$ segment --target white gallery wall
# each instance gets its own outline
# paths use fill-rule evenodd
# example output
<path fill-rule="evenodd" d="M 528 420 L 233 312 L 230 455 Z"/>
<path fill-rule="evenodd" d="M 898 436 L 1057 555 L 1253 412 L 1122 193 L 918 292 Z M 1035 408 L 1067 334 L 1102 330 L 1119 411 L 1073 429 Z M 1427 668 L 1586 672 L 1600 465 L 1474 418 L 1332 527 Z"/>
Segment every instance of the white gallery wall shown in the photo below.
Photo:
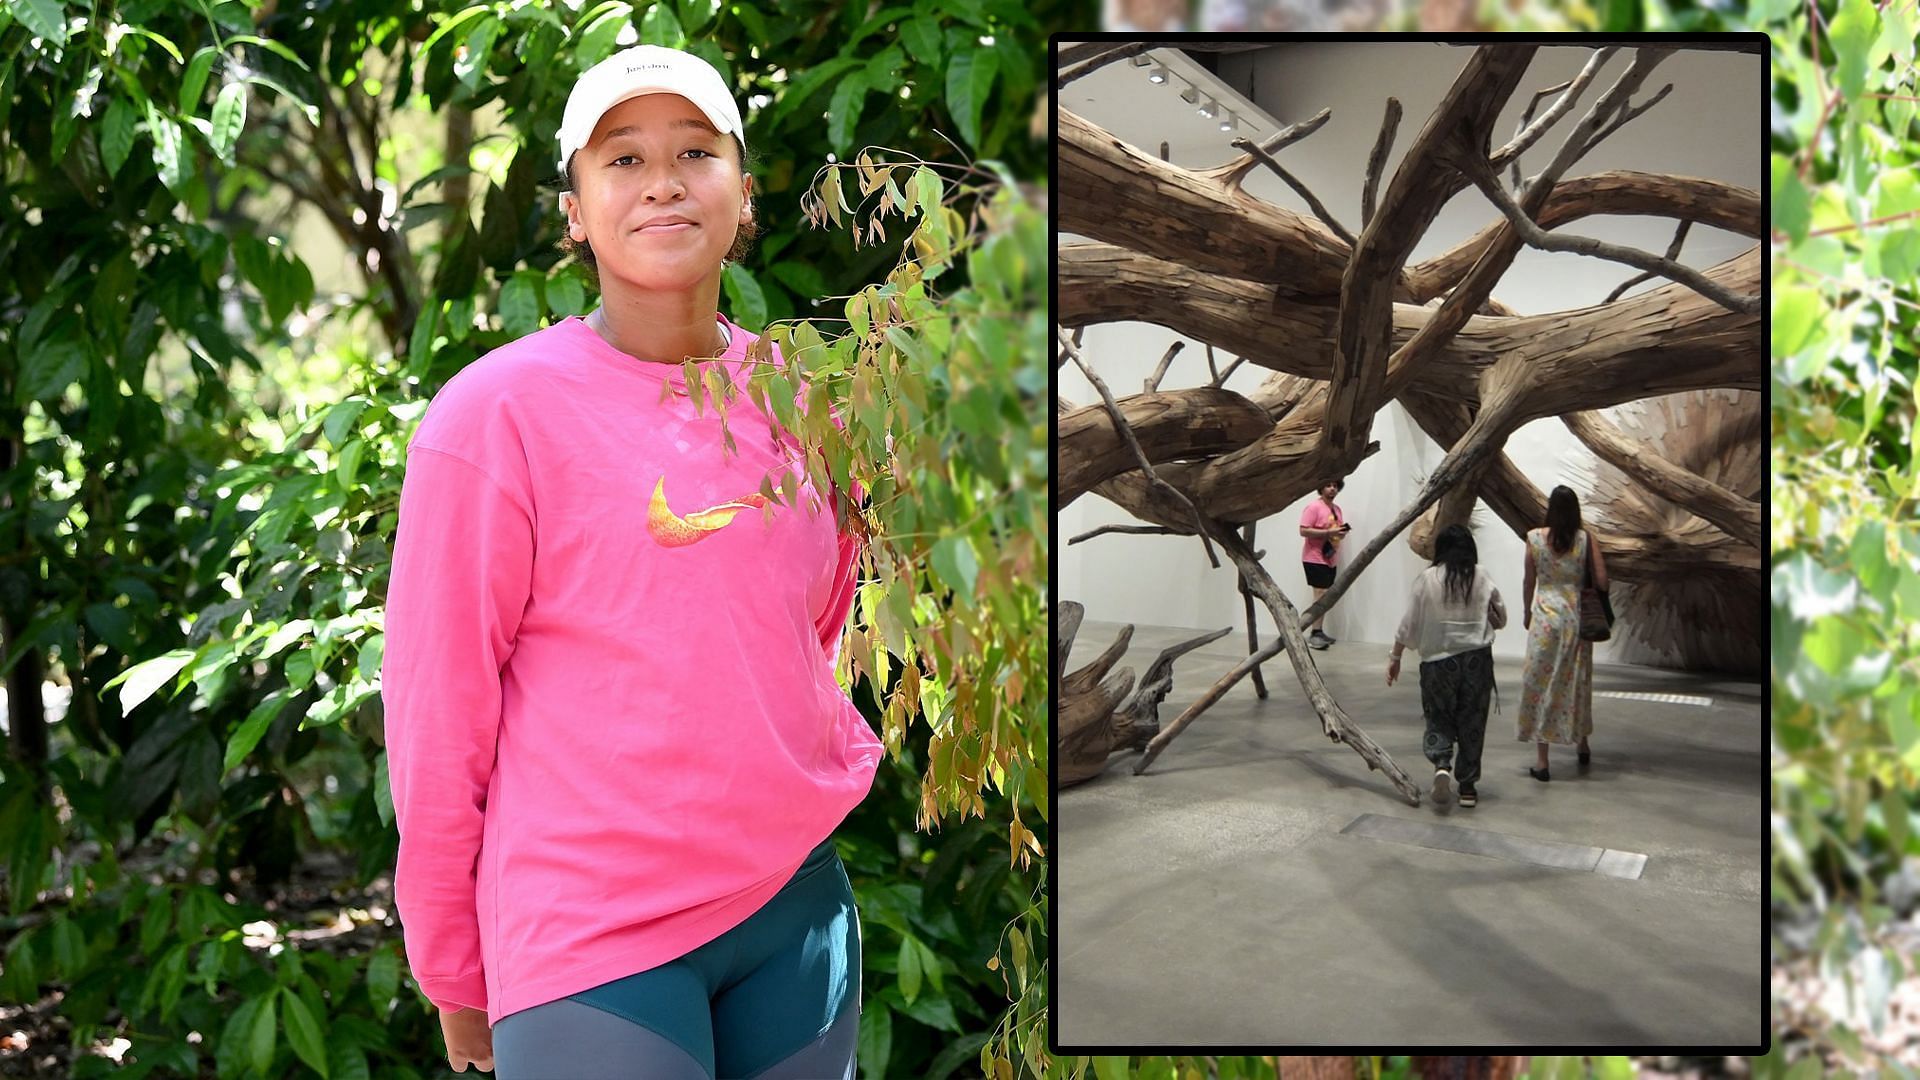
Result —
<path fill-rule="evenodd" d="M 1223 57 L 1217 79 L 1179 54 L 1166 57 L 1176 79 L 1154 86 L 1139 67 L 1118 63 L 1063 88 L 1059 103 L 1154 156 L 1165 140 L 1172 163 L 1191 169 L 1209 168 L 1237 156 L 1229 141 L 1241 135 L 1258 141 L 1327 107 L 1333 116 L 1317 133 L 1281 152 L 1278 159 L 1357 235 L 1366 165 L 1389 95 L 1400 99 L 1404 112 L 1386 172 L 1389 178 L 1472 52 L 1468 47 L 1416 42 L 1286 44 Z M 1764 58 L 1732 52 L 1679 51 L 1657 67 L 1637 101 L 1672 82 L 1667 98 L 1615 133 L 1569 171 L 1569 177 L 1620 168 L 1697 176 L 1760 189 L 1764 151 Z M 1237 626 L 1244 642 L 1245 614 L 1230 561 L 1210 569 L 1199 539 L 1113 533 L 1068 546 L 1068 539 L 1104 524 L 1134 523 L 1132 517 L 1094 493 L 1060 511 L 1058 596 L 1085 604 L 1088 619 L 1201 629 Z M 1382 445 L 1347 480 L 1340 504 L 1355 528 L 1345 550 L 1354 554 L 1408 502 L 1444 453 L 1396 403 L 1374 420 L 1371 437 Z M 1596 306 L 1636 269 L 1578 255 L 1525 250 L 1518 256 L 1493 295 L 1523 314 Z M 1326 628 L 1342 645 L 1391 642 L 1411 579 L 1424 564 L 1400 539 L 1374 562 L 1327 617 Z M 1087 327 L 1082 351 L 1116 395 L 1135 394 L 1178 333 L 1145 320 Z M 1543 492 L 1565 482 L 1586 499 L 1594 459 L 1557 418 L 1529 423 L 1508 440 L 1505 452 Z M 1519 620 L 1524 545 L 1482 502 L 1472 520 L 1481 559 L 1508 600 L 1514 624 L 1496 637 L 1495 653 L 1516 657 L 1525 651 Z M 1266 551 L 1265 565 L 1299 608 L 1312 598 L 1302 572 L 1298 521 L 1312 494 L 1259 524 L 1255 546 Z M 1451 200 L 1413 251 L 1412 263 L 1441 254 L 1496 219 L 1499 211 L 1470 187 Z M 1592 53 L 1587 48 L 1542 48 L 1494 129 L 1496 145 L 1512 135 L 1532 93 L 1574 77 Z M 1677 223 L 1657 217 L 1593 216 L 1563 230 L 1664 253 Z M 1545 167 L 1574 123 L 1628 65 L 1625 53 L 1616 56 L 1569 115 L 1522 159 L 1527 172 Z M 1680 261 L 1705 270 L 1753 246 L 1745 237 L 1696 224 L 1690 231 Z M 1184 74 L 1244 117 L 1238 131 L 1223 132 L 1179 99 Z M 1161 383 L 1163 389 L 1203 385 L 1210 379 L 1202 343 L 1189 341 Z M 1244 184 L 1248 193 L 1307 215 L 1308 204 L 1263 167 Z M 1661 663 L 1665 658 L 1617 637 L 1595 652 L 1601 662 Z M 1077 405 L 1098 401 L 1098 394 L 1070 363 L 1060 369 L 1059 393 Z M 1268 373 L 1254 357 L 1235 371 L 1227 387 L 1250 393 Z M 1275 631 L 1264 607 L 1256 607 L 1264 641 Z M 1635 293 L 1667 284 L 1657 279 L 1635 286 Z M 1062 233 L 1062 245 L 1085 240 Z"/>

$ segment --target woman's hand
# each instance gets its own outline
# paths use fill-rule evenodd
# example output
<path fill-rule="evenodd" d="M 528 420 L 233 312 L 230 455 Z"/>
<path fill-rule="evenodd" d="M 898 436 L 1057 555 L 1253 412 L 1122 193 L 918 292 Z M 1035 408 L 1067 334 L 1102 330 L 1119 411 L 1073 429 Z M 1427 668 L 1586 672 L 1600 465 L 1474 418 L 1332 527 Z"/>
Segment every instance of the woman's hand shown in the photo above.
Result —
<path fill-rule="evenodd" d="M 1401 659 L 1399 655 L 1390 654 L 1386 677 L 1387 686 L 1391 686 L 1396 680 L 1400 672 L 1401 664 Z"/>
<path fill-rule="evenodd" d="M 492 1072 L 494 1067 L 490 1028 L 485 1010 L 461 1007 L 450 1010 L 441 1010 L 440 1015 L 450 1070 L 463 1073 L 469 1063 L 478 1070 Z"/>

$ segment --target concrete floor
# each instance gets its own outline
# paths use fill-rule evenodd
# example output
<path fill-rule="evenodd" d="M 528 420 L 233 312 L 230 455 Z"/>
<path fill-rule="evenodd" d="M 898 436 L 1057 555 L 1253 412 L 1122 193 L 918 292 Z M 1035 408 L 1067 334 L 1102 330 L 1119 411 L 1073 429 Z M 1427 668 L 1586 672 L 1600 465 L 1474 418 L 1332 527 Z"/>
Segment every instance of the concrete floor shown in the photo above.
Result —
<path fill-rule="evenodd" d="M 1533 746 L 1515 738 L 1520 660 L 1496 661 L 1501 711 L 1490 714 L 1476 808 L 1413 806 L 1351 749 L 1325 738 L 1284 655 L 1264 667 L 1270 698 L 1259 701 L 1248 678 L 1195 721 L 1138 777 L 1135 754 L 1116 754 L 1103 776 L 1060 792 L 1055 826 L 1057 966 L 1053 1003 L 1055 1034 L 1063 1047 L 1142 1045 L 1758 1045 L 1768 1025 L 1764 906 L 1766 742 L 1760 685 L 1645 668 L 1596 666 L 1592 766 L 1580 773 L 1572 746 L 1551 748 L 1551 782 L 1532 780 Z M 1393 688 L 1383 684 L 1388 645 L 1342 641 L 1312 658 L 1351 717 L 1426 790 L 1433 772 L 1420 751 L 1423 729 L 1414 656 Z M 1173 691 L 1159 712 L 1163 726 L 1244 656 L 1245 628 L 1176 661 Z M 1521 837 L 1646 855 L 1638 878 L 1541 865 L 1507 854 L 1527 848 Z M 1341 832 L 1367 814 L 1444 827 L 1454 844 L 1504 852 L 1491 857 Z M 1142 673 L 1159 650 L 1199 631 L 1138 626 L 1123 665 Z M 1087 622 L 1079 632 L 1070 669 L 1088 662 L 1114 640 L 1119 624 Z M 1604 690 L 1710 696 L 1712 706 L 1609 698 Z"/>

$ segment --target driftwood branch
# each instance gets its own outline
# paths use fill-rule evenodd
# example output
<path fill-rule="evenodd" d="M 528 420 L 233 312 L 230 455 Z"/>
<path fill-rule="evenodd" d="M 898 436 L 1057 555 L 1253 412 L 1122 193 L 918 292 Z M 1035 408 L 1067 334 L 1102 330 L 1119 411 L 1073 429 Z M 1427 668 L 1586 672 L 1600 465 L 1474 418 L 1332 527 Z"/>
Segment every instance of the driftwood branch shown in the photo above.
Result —
<path fill-rule="evenodd" d="M 1109 533 L 1136 534 L 1167 534 L 1186 535 L 1173 529 L 1160 526 L 1139 526 L 1119 524 L 1111 524 L 1093 529 L 1075 536 L 1068 541 L 1069 546 Z"/>
<path fill-rule="evenodd" d="M 1274 426 L 1264 409 L 1237 393 L 1212 387 L 1132 395 L 1118 403 L 1127 427 L 1149 461 L 1155 464 L 1190 456 L 1226 453 L 1255 443 Z M 1056 507 L 1065 507 L 1099 482 L 1138 467 L 1125 436 L 1114 426 L 1105 405 L 1091 405 L 1055 419 L 1061 445 L 1056 457 Z"/>
<path fill-rule="evenodd" d="M 1217 388 L 1223 387 L 1226 381 L 1241 364 L 1245 362 L 1245 355 L 1235 358 L 1226 369 L 1216 374 L 1210 386 Z"/>
<path fill-rule="evenodd" d="M 1740 496 L 1672 462 L 1633 439 L 1596 412 L 1568 413 L 1562 418 L 1568 429 L 1599 457 L 1661 497 L 1709 521 L 1734 538 L 1759 550 L 1762 542 L 1763 524 L 1758 502 Z"/>
<path fill-rule="evenodd" d="M 1327 123 L 1331 115 L 1331 108 L 1323 108 L 1320 112 L 1304 121 L 1288 126 L 1260 144 L 1258 148 L 1269 155 L 1276 154 L 1282 149 L 1311 135 Z M 1249 149 L 1239 158 L 1204 174 L 1221 185 L 1228 192 L 1238 191 L 1247 175 L 1261 160 Z"/>
<path fill-rule="evenodd" d="M 1244 573 L 1238 573 L 1237 578 L 1237 588 L 1243 599 L 1247 622 L 1249 656 L 1258 656 L 1262 650 L 1258 638 L 1255 603 Z M 1257 661 L 1251 672 L 1258 698 L 1264 700 L 1269 696 Z M 1258 523 L 1249 523 L 1244 527 L 1243 541 L 1252 548 Z M 1253 555 L 1257 561 L 1263 559 L 1264 553 L 1256 550 Z"/>
<path fill-rule="evenodd" d="M 1583 154 L 1592 149 L 1616 130 L 1653 107 L 1666 97 L 1673 89 L 1673 84 L 1669 83 L 1665 85 L 1650 99 L 1638 107 L 1626 107 L 1616 119 L 1593 136 Z"/>
<path fill-rule="evenodd" d="M 1662 276 L 1691 288 L 1732 311 L 1751 314 L 1760 311 L 1760 294 L 1737 294 L 1718 285 L 1702 273 L 1671 259 L 1666 259 L 1640 250 L 1587 237 L 1574 237 L 1547 233 L 1526 216 L 1493 176 L 1485 164 L 1467 166 L 1473 181 L 1507 218 L 1528 245 L 1544 250 L 1577 253 L 1624 263 Z"/>
<path fill-rule="evenodd" d="M 1610 304 L 1617 300 L 1627 291 L 1634 286 L 1658 276 L 1650 272 L 1644 271 L 1626 281 L 1616 288 L 1603 300 L 1603 304 Z M 1677 228 L 1675 237 L 1664 254 L 1667 260 L 1677 260 L 1692 222 L 1688 220 L 1682 220 Z"/>
<path fill-rule="evenodd" d="M 1394 140 L 1402 113 L 1401 105 L 1397 99 L 1388 97 L 1381 128 L 1369 157 L 1362 197 L 1362 229 L 1369 224 L 1374 214 L 1379 181 Z"/>
<path fill-rule="evenodd" d="M 1345 243 L 1352 247 L 1357 241 L 1353 234 L 1337 221 L 1324 204 L 1300 181 L 1289 172 L 1267 151 L 1257 146 L 1248 139 L 1234 139 L 1232 145 L 1247 152 L 1272 170 L 1307 202 L 1314 215 Z"/>
<path fill-rule="evenodd" d="M 1401 162 L 1374 218 L 1354 251 L 1341 283 L 1337 354 L 1320 445 L 1337 454 L 1366 442 L 1373 415 L 1383 403 L 1394 317 L 1393 293 L 1408 256 L 1447 202 L 1466 182 L 1447 163 L 1455 145 L 1484 146 L 1495 117 L 1514 91 L 1536 49 L 1525 45 L 1498 45 L 1477 49 Z"/>
<path fill-rule="evenodd" d="M 1063 333 L 1058 338 L 1068 350 L 1075 363 L 1100 394 L 1113 420 L 1116 430 L 1122 434 L 1139 463 L 1141 470 L 1154 485 L 1185 506 L 1193 515 L 1212 567 L 1218 569 L 1219 563 L 1199 512 L 1189 497 L 1159 476 L 1138 442 L 1107 385 L 1091 368 L 1080 354 L 1078 347 Z"/>
<path fill-rule="evenodd" d="M 1529 105 L 1521 127 L 1513 139 L 1493 153 L 1491 159 L 1496 169 L 1502 164 L 1510 163 L 1514 171 L 1514 186 L 1517 190 L 1521 186 L 1518 164 L 1521 155 L 1550 129 L 1576 103 L 1583 92 L 1618 49 L 1610 47 L 1597 50 L 1574 78 L 1556 89 L 1565 89 L 1561 96 L 1537 122 L 1529 123 L 1533 106 Z M 1534 103 L 1538 102 L 1540 96 L 1554 91 L 1550 89 L 1534 96 Z"/>
<path fill-rule="evenodd" d="M 1184 347 L 1186 341 L 1176 340 L 1169 347 L 1163 355 L 1153 373 L 1145 382 L 1144 390 L 1148 393 L 1156 391 L 1161 381 L 1164 377 L 1173 359 Z"/>
<path fill-rule="evenodd" d="M 1297 613 L 1278 586 L 1239 537 L 1212 522 L 1202 523 L 1245 576 L 1251 589 L 1264 600 L 1279 627 L 1282 641 L 1302 686 L 1322 722 L 1324 732 L 1331 740 L 1348 744 L 1374 769 L 1382 772 L 1412 805 L 1419 805 L 1422 791 L 1383 749 L 1352 721 L 1327 689 L 1308 652 L 1301 628 L 1304 617 Z M 1191 706 L 1182 716 L 1153 738 L 1135 769 L 1136 775 L 1142 772 L 1199 713 Z"/>

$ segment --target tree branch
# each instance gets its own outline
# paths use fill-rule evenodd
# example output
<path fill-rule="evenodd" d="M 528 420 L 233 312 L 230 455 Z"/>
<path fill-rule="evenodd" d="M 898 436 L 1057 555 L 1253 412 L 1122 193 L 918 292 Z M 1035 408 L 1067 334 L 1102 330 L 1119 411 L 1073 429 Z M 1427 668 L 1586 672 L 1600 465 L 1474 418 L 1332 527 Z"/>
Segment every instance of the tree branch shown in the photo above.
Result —
<path fill-rule="evenodd" d="M 1261 144 L 1260 148 L 1271 155 L 1319 130 L 1331 117 L 1330 107 L 1324 109 L 1304 121 L 1285 128 Z M 1247 175 L 1261 160 L 1249 151 L 1233 161 L 1200 174 L 1219 183 L 1228 191 L 1238 191 Z"/>
<path fill-rule="evenodd" d="M 1368 225 L 1374 214 L 1379 181 L 1396 134 L 1402 111 L 1401 106 L 1397 99 L 1388 97 L 1381 128 L 1369 157 L 1362 197 L 1362 229 Z"/>
<path fill-rule="evenodd" d="M 1732 311 L 1751 314 L 1760 311 L 1760 294 L 1738 295 L 1717 285 L 1705 275 L 1671 259 L 1664 259 L 1639 250 L 1586 237 L 1569 237 L 1547 233 L 1527 217 L 1492 175 L 1485 162 L 1466 165 L 1474 182 L 1505 215 L 1527 244 L 1543 250 L 1569 252 L 1622 262 L 1673 280 L 1697 291 Z"/>
<path fill-rule="evenodd" d="M 1651 99 L 1639 106 L 1625 108 L 1618 118 L 1595 134 L 1582 152 L 1582 156 L 1589 152 L 1613 132 L 1659 103 L 1673 90 L 1673 83 L 1665 84 Z"/>
<path fill-rule="evenodd" d="M 1338 454 L 1366 440 L 1384 390 L 1393 325 L 1393 295 L 1408 256 L 1449 199 L 1464 186 L 1464 178 L 1446 164 L 1454 144 L 1483 148 L 1494 119 L 1510 97 L 1537 49 L 1533 45 L 1499 45 L 1478 48 L 1401 162 L 1376 217 L 1370 221 L 1342 278 L 1338 348 L 1320 445 Z"/>
<path fill-rule="evenodd" d="M 1683 219 L 1677 228 L 1676 235 L 1663 256 L 1669 260 L 1677 260 L 1692 221 Z M 1643 271 L 1620 285 L 1609 294 L 1602 303 L 1611 304 L 1622 296 L 1627 290 L 1640 283 L 1651 279 L 1657 275 Z"/>
<path fill-rule="evenodd" d="M 1518 164 L 1521 155 L 1553 126 L 1577 101 L 1586 88 L 1617 50 L 1614 46 L 1598 49 L 1576 77 L 1562 86 L 1566 91 L 1537 122 L 1529 125 L 1533 104 L 1529 105 L 1521 127 L 1513 139 L 1490 156 L 1496 170 L 1503 164 L 1512 163 L 1514 188 L 1518 189 L 1521 183 Z M 1554 91 L 1550 89 L 1536 94 L 1532 102 L 1536 104 L 1540 96 Z"/>
<path fill-rule="evenodd" d="M 1265 150 L 1255 145 L 1249 140 L 1242 138 L 1233 140 L 1231 145 L 1243 150 L 1276 173 L 1305 200 L 1316 217 L 1347 245 L 1352 246 L 1358 242 L 1353 234 L 1337 221 L 1326 207 L 1306 186 L 1283 167 Z"/>
<path fill-rule="evenodd" d="M 1149 480 L 1187 508 L 1192 514 L 1213 568 L 1218 568 L 1219 564 L 1201 514 L 1188 497 L 1159 476 L 1145 454 L 1107 386 L 1084 360 L 1077 348 L 1065 333 L 1060 333 L 1059 339 L 1083 374 L 1101 395 L 1118 431 L 1122 434 L 1140 464 L 1142 471 Z"/>
<path fill-rule="evenodd" d="M 1759 550 L 1762 542 L 1762 524 L 1759 503 L 1742 497 L 1669 460 L 1645 444 L 1628 436 L 1597 412 L 1575 412 L 1561 417 L 1569 430 L 1596 455 L 1664 499 L 1716 525 L 1732 537 Z"/>
<path fill-rule="evenodd" d="M 1157 390 L 1160 382 L 1166 373 L 1172 360 L 1183 348 L 1186 343 L 1182 340 L 1176 340 L 1166 351 L 1157 366 L 1153 374 L 1146 380 L 1144 389 L 1146 393 L 1152 393 Z"/>
<path fill-rule="evenodd" d="M 1099 527 L 1075 536 L 1068 541 L 1069 546 L 1107 533 L 1181 535 L 1189 535 L 1170 528 L 1161 526 L 1112 524 Z"/>

